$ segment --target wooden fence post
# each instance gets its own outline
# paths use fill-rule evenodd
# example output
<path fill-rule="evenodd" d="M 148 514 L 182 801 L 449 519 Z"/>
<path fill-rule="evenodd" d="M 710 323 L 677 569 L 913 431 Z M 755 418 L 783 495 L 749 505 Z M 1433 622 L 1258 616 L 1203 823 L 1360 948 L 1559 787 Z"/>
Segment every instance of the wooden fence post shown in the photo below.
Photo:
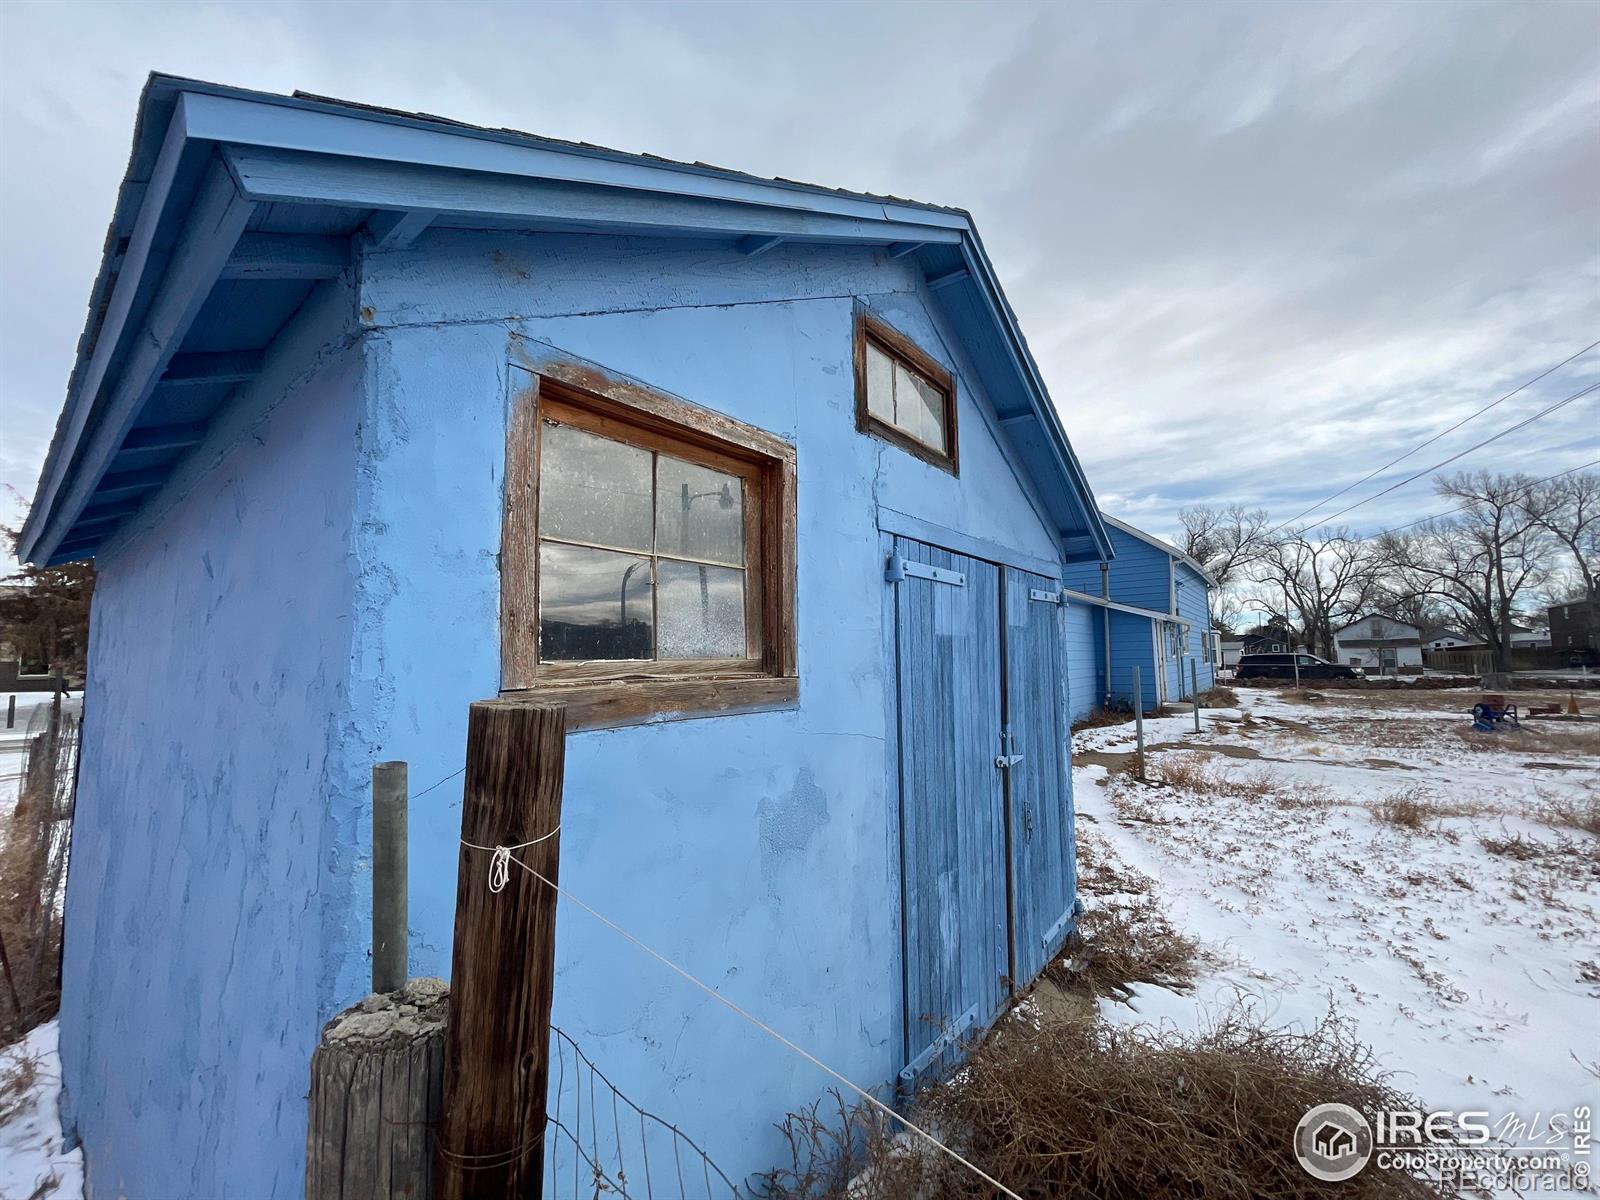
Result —
<path fill-rule="evenodd" d="M 553 993 L 556 892 L 518 863 L 557 883 L 566 715 L 565 707 L 493 700 L 474 703 L 470 708 L 461 839 L 457 901 L 452 966 L 450 1017 L 446 1036 L 444 1100 L 436 1168 L 438 1200 L 505 1198 L 539 1200 L 542 1194 L 550 1013 Z M 503 864 L 503 888 L 490 890 L 496 847 L 507 847 L 513 861 Z"/>

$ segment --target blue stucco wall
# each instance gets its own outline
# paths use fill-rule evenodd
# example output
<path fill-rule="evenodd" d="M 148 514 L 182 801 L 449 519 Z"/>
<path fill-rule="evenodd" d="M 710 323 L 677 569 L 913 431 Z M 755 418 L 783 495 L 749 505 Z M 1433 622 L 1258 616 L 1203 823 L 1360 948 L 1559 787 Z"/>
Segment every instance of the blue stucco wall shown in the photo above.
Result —
<path fill-rule="evenodd" d="M 308 1058 L 322 1021 L 365 993 L 368 976 L 368 772 L 375 759 L 411 763 L 411 973 L 448 975 L 467 705 L 499 689 L 499 548 L 507 362 L 549 346 L 794 440 L 798 448 L 800 704 L 793 710 L 579 733 L 569 739 L 562 872 L 565 886 L 855 1079 L 883 1084 L 899 1064 L 898 866 L 884 741 L 892 691 L 886 656 L 879 510 L 908 514 L 1041 560 L 1058 555 L 1028 480 L 1011 464 L 982 385 L 910 264 L 865 249 L 781 247 L 755 259 L 702 242 L 432 232 L 407 251 L 363 253 L 348 280 L 326 285 L 270 350 L 267 371 L 216 418 L 211 435 L 101 557 L 75 861 L 70 882 L 62 1047 L 69 1116 L 83 1138 L 96 1195 L 290 1197 L 301 1191 Z M 684 1125 L 735 1178 L 781 1161 L 774 1121 L 822 1096 L 831 1081 L 688 987 L 581 912 L 561 907 L 555 1019 L 633 1100 Z M 915 339 L 958 376 L 961 479 L 854 430 L 852 314 L 861 303 Z"/>
<path fill-rule="evenodd" d="M 267 372 L 237 400 L 170 483 L 98 558 L 84 742 L 67 896 L 61 1041 L 67 1117 L 84 1141 L 91 1194 L 103 1197 L 297 1196 L 302 1190 L 308 1056 L 328 1004 L 322 977 L 324 909 L 346 905 L 358 866 L 346 846 L 330 847 L 324 814 L 340 806 L 327 784 L 339 751 L 338 714 L 345 708 L 354 575 L 348 562 L 355 473 L 356 399 L 367 369 L 350 337 L 351 295 L 334 284 L 305 311 L 269 358 Z"/>
<path fill-rule="evenodd" d="M 414 792 L 461 767 L 468 703 L 494 694 L 498 683 L 498 550 L 506 360 L 549 346 L 794 440 L 798 448 L 798 608 L 801 703 L 791 710 L 576 734 L 569 739 L 562 843 L 562 884 L 852 1077 L 881 1084 L 898 1064 L 898 899 L 883 737 L 888 713 L 877 509 L 880 505 L 1049 559 L 1056 547 L 998 442 L 983 393 L 911 267 L 867 250 L 781 247 L 756 259 L 710 244 L 436 232 L 406 252 L 370 253 L 361 266 L 370 373 L 359 477 L 357 643 L 350 740 L 364 756 L 410 760 Z M 775 1164 L 781 1151 L 772 1121 L 824 1094 L 830 1081 L 665 971 L 580 911 L 560 908 L 555 1019 L 632 1099 L 683 1124 L 734 1177 Z M 851 336 L 854 303 L 865 303 L 955 369 L 960 382 L 961 480 L 854 430 Z M 453 780 L 419 801 L 412 811 L 412 970 L 448 973 L 461 785 Z M 360 994 L 355 959 L 335 968 L 337 992 Z"/>

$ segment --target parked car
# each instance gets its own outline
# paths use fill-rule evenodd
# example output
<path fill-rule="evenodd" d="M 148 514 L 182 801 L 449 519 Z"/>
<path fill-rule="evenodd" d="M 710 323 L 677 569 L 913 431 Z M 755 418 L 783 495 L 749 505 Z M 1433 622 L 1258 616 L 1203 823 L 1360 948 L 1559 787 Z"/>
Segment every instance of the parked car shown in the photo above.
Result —
<path fill-rule="evenodd" d="M 1568 656 L 1566 665 L 1570 669 L 1588 668 L 1600 666 L 1600 650 L 1592 648 L 1585 648 L 1572 651 Z"/>
<path fill-rule="evenodd" d="M 1357 679 L 1357 670 L 1349 666 L 1330 662 L 1313 654 L 1242 654 L 1235 672 L 1237 679 L 1265 678 L 1294 678 L 1296 674 L 1296 660 L 1298 660 L 1298 675 L 1303 680 Z"/>

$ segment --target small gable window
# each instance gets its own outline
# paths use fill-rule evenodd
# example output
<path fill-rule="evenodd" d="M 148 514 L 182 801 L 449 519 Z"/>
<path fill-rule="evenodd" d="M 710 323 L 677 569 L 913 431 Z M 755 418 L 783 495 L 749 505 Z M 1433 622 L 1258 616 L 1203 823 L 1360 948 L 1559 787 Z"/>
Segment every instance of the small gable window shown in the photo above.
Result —
<path fill-rule="evenodd" d="M 857 427 L 863 432 L 878 436 L 939 467 L 958 473 L 955 391 L 953 376 L 912 341 L 889 326 L 858 313 L 855 346 Z"/>

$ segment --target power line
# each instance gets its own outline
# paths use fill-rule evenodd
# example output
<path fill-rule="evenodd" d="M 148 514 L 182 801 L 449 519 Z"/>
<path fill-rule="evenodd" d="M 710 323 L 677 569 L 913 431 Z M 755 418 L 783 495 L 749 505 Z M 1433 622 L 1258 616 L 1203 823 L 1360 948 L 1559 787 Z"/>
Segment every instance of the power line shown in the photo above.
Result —
<path fill-rule="evenodd" d="M 1469 447 L 1455 454 L 1342 509 L 1331 516 L 1318 520 L 1313 527 L 1323 527 L 1352 511 L 1396 490 L 1473 452 L 1527 426 L 1600 389 L 1600 382 L 1596 382 Z M 1280 525 L 1269 531 L 1274 533 L 1286 526 Z"/>
<path fill-rule="evenodd" d="M 1465 503 L 1448 510 L 1399 525 L 1378 530 L 1366 536 L 1370 539 L 1379 537 L 1385 534 L 1396 532 L 1446 517 L 1467 507 Z M 1600 466 L 1600 458 L 1531 482 L 1526 487 L 1531 488 L 1592 467 Z"/>
<path fill-rule="evenodd" d="M 1531 386 L 1600 345 L 1600 341 L 1596 341 L 1520 385 L 1511 391 L 1465 417 L 1362 478 L 1317 502 L 1301 513 L 1281 523 L 1269 532 L 1276 532 L 1294 523 L 1315 510 L 1369 481 L 1422 449 L 1455 431 L 1465 424 L 1517 395 Z"/>

